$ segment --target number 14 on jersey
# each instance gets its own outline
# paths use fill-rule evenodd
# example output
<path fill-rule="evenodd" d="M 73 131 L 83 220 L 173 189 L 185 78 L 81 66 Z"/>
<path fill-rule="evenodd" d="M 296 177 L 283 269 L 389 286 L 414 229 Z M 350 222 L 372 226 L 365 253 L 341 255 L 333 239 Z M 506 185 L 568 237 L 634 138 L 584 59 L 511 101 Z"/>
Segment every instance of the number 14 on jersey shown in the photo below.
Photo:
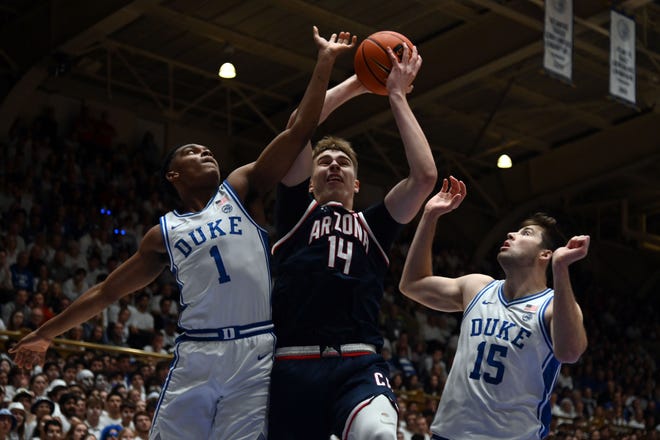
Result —
<path fill-rule="evenodd" d="M 347 275 L 349 274 L 353 249 L 353 243 L 341 237 L 333 236 L 328 236 L 329 248 L 328 263 L 328 267 L 335 268 L 337 264 L 342 264 L 337 260 L 341 260 L 345 263 L 342 272 Z"/>

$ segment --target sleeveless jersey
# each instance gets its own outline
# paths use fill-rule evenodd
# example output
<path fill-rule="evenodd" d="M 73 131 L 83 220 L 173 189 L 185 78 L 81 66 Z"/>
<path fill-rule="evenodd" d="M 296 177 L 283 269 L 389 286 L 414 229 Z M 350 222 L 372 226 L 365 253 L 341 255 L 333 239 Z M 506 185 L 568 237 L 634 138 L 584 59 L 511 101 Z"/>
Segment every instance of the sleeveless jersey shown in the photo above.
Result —
<path fill-rule="evenodd" d="M 259 323 L 271 325 L 269 249 L 267 232 L 252 219 L 226 180 L 201 212 L 181 214 L 173 210 L 160 218 L 160 225 L 170 259 L 170 267 L 179 285 L 181 294 L 179 325 L 185 330 L 194 332 L 209 329 L 232 327 L 249 326 Z M 233 329 L 225 337 L 234 337 Z"/>
<path fill-rule="evenodd" d="M 282 231 L 282 219 L 278 218 L 278 232 L 282 237 L 273 247 L 273 270 L 275 281 L 273 292 L 273 318 L 278 347 L 319 345 L 334 346 L 350 343 L 368 343 L 380 348 L 383 342 L 378 326 L 378 314 L 383 292 L 383 285 L 389 262 L 385 250 L 389 248 L 400 227 L 392 218 L 382 202 L 362 212 L 347 210 L 340 203 L 332 202 L 322 205 L 310 200 L 303 183 L 302 190 L 278 188 L 278 215 L 295 216 L 292 227 Z M 304 210 L 296 214 L 296 203 Z"/>
<path fill-rule="evenodd" d="M 554 357 L 550 332 L 542 318 L 555 292 L 550 289 L 508 302 L 502 293 L 503 280 L 492 282 L 479 292 L 467 307 L 462 320 L 456 356 L 453 362 L 432 428 L 434 435 L 453 440 L 504 439 L 542 439 L 547 435 L 551 416 L 549 398 L 559 372 L 560 362 Z"/>

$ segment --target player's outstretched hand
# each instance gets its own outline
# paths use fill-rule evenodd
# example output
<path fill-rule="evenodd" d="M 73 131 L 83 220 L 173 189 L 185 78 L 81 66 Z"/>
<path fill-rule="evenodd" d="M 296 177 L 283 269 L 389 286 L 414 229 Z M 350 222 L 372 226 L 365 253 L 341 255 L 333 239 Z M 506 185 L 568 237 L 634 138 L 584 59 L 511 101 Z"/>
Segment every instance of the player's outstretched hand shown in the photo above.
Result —
<path fill-rule="evenodd" d="M 444 178 L 441 190 L 428 201 L 425 207 L 425 212 L 433 216 L 438 217 L 452 211 L 458 207 L 466 197 L 467 191 L 465 183 L 461 180 L 459 180 L 452 176 L 448 177 L 450 179 Z"/>
<path fill-rule="evenodd" d="M 350 32 L 333 33 L 328 40 L 320 36 L 318 28 L 314 25 L 313 30 L 314 40 L 319 51 L 319 55 L 326 54 L 335 57 L 340 54 L 351 50 L 356 45 L 357 39 L 356 35 L 351 37 Z"/>
<path fill-rule="evenodd" d="M 30 369 L 36 365 L 42 365 L 44 364 L 46 352 L 51 342 L 52 341 L 39 335 L 34 331 L 27 335 L 19 341 L 17 345 L 8 351 L 14 358 L 14 362 L 21 367 Z"/>
<path fill-rule="evenodd" d="M 590 242 L 590 236 L 586 235 L 579 235 L 571 238 L 566 245 L 555 250 L 553 253 L 552 259 L 553 265 L 563 265 L 568 266 L 574 262 L 584 258 L 587 254 Z"/>

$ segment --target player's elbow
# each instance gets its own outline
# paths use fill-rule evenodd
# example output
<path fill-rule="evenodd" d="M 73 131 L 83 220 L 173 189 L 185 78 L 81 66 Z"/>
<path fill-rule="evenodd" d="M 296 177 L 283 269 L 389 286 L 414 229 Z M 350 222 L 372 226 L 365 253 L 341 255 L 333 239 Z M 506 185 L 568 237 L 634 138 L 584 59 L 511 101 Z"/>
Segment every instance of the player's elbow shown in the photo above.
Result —
<path fill-rule="evenodd" d="M 402 278 L 399 283 L 398 287 L 400 292 L 403 294 L 407 296 L 406 293 L 408 286 L 407 282 Z"/>
<path fill-rule="evenodd" d="M 577 362 L 580 358 L 582 354 L 586 351 L 587 346 L 587 342 L 585 339 L 584 341 L 580 341 L 570 346 L 559 348 L 555 348 L 555 356 L 561 363 L 565 363 L 572 364 Z"/>
<path fill-rule="evenodd" d="M 406 277 L 402 277 L 399 283 L 399 291 L 405 296 L 412 299 L 416 299 L 418 295 L 417 294 L 416 283 Z"/>
<path fill-rule="evenodd" d="M 437 170 L 432 160 L 431 163 L 422 168 L 422 169 L 418 171 L 412 176 L 414 180 L 416 186 L 420 193 L 430 194 L 434 190 L 437 180 L 438 175 Z"/>

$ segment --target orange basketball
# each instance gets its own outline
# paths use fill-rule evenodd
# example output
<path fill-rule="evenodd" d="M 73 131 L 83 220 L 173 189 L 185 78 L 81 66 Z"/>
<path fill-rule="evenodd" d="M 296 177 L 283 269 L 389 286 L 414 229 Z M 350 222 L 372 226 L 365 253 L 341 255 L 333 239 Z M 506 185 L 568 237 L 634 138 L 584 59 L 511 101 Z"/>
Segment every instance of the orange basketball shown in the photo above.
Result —
<path fill-rule="evenodd" d="M 403 44 L 408 45 L 409 49 L 412 50 L 413 44 L 407 37 L 399 33 L 392 31 L 379 31 L 369 36 L 358 46 L 354 60 L 354 67 L 356 75 L 362 84 L 371 91 L 376 94 L 383 95 L 387 95 L 386 82 L 392 66 L 386 48 L 390 46 L 400 61 L 403 54 Z"/>

